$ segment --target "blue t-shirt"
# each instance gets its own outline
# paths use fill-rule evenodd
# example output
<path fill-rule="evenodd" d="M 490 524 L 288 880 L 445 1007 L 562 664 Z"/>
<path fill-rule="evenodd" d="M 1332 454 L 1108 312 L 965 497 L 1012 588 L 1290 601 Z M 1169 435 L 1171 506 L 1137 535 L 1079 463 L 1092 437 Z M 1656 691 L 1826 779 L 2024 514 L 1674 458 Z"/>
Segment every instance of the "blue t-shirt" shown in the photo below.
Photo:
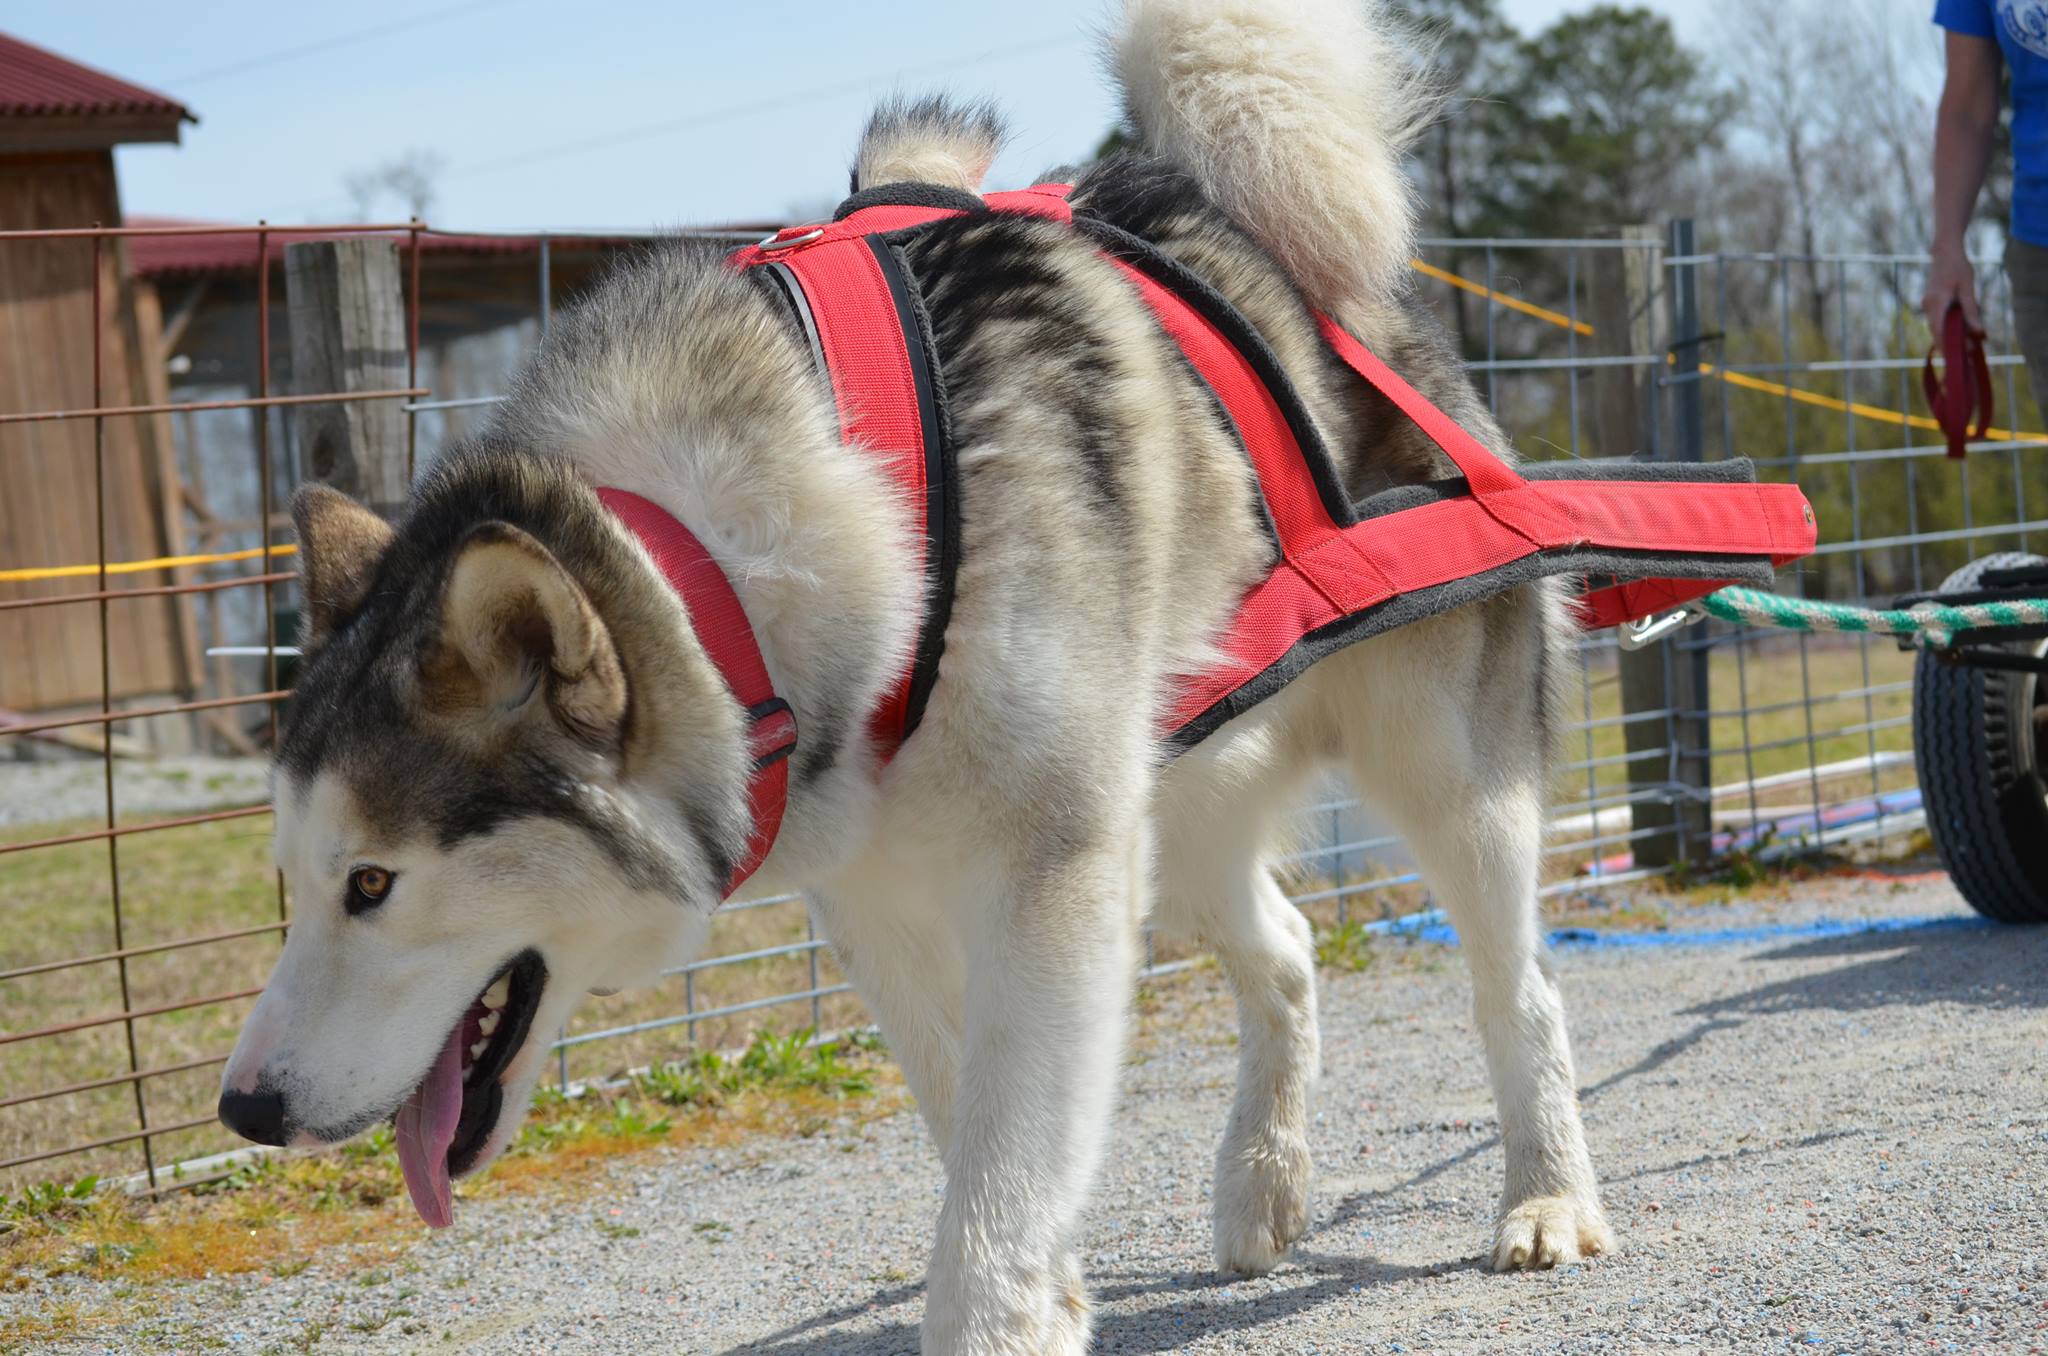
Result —
<path fill-rule="evenodd" d="M 2012 234 L 2030 244 L 2048 247 L 2048 0 L 1936 0 L 1934 23 L 1958 34 L 1997 40 L 2010 73 L 2013 104 L 2012 136 L 2014 167 Z"/>

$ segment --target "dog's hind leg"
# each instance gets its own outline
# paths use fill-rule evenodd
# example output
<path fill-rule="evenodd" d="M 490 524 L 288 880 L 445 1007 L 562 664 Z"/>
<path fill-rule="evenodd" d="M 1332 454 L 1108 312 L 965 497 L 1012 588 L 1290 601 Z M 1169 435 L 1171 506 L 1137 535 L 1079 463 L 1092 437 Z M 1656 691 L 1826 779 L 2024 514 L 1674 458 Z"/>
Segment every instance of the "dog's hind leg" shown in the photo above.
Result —
<path fill-rule="evenodd" d="M 1258 726 L 1219 737 L 1217 745 L 1191 753 L 1167 773 L 1160 809 L 1160 889 L 1153 918 L 1161 931 L 1197 940 L 1215 953 L 1235 993 L 1240 1029 L 1237 1087 L 1228 1126 L 1215 1161 L 1214 1256 L 1220 1271 L 1259 1274 L 1272 1270 L 1307 1227 L 1312 1169 L 1306 1134 L 1319 1057 L 1312 936 L 1307 919 L 1285 898 L 1260 857 L 1268 842 L 1275 808 L 1284 805 L 1298 782 L 1301 760 L 1275 758 L 1270 730 Z"/>
<path fill-rule="evenodd" d="M 1498 1111 L 1507 1170 L 1490 1259 L 1495 1270 L 1548 1267 L 1613 1248 L 1584 1140 L 1561 996 L 1543 961 L 1537 891 L 1547 780 L 1543 747 L 1548 656 L 1540 633 L 1549 610 L 1531 589 L 1357 647 L 1349 678 L 1344 738 L 1357 783 L 1405 835 L 1426 881 L 1456 928 L 1475 986 L 1474 1006 Z"/>

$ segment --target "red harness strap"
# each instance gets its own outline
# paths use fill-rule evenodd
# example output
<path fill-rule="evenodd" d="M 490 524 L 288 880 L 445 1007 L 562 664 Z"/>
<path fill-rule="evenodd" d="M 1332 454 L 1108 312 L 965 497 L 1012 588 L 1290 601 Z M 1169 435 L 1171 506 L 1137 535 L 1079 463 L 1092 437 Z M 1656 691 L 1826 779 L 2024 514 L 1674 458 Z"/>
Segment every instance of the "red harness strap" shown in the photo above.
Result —
<path fill-rule="evenodd" d="M 929 512 L 934 492 L 928 478 L 934 447 L 929 446 L 910 345 L 920 339 L 905 322 L 880 256 L 868 242 L 876 235 L 966 214 L 958 209 L 885 204 L 861 209 L 829 224 L 791 226 L 730 256 L 736 269 L 775 264 L 787 269 L 801 286 L 834 393 L 844 439 L 877 455 L 917 517 L 920 571 L 928 574 Z M 870 732 L 883 763 L 890 761 L 913 727 L 913 669 L 905 672 L 871 719 Z M 989 209 L 1070 221 L 1069 185 L 1051 184 L 988 196 L 984 200 Z"/>
<path fill-rule="evenodd" d="M 724 893 L 728 898 L 758 869 L 775 842 L 786 808 L 790 757 L 797 743 L 796 721 L 788 703 L 777 696 L 754 635 L 730 581 L 702 543 L 677 519 L 645 498 L 621 489 L 599 488 L 596 496 L 642 543 L 682 601 L 693 630 L 736 699 L 747 711 L 752 766 L 748 791 L 753 827 L 746 855 L 734 865 Z"/>
<path fill-rule="evenodd" d="M 1165 728 L 1173 734 L 1195 727 L 1252 680 L 1283 663 L 1296 646 L 1319 631 L 1397 598 L 1496 569 L 1543 550 L 1577 547 L 1766 557 L 1780 565 L 1810 553 L 1816 536 L 1811 508 L 1795 486 L 1591 480 L 1528 482 L 1327 317 L 1317 317 L 1323 336 L 1335 354 L 1414 422 L 1457 465 L 1472 493 L 1360 522 L 1339 525 L 1306 472 L 1305 451 L 1271 393 L 1240 349 L 1192 306 L 1142 272 L 1116 260 L 1235 421 L 1277 529 L 1282 561 L 1243 601 L 1221 644 L 1228 661 L 1182 681 Z M 1597 590 L 1581 599 L 1581 618 L 1589 626 L 1616 624 L 1711 591 L 1724 581 L 1652 579 Z"/>
<path fill-rule="evenodd" d="M 1499 569 L 1537 553 L 1573 548 L 1768 559 L 1780 565 L 1811 552 L 1816 532 L 1810 507 L 1794 485 L 1611 480 L 1527 481 L 1326 317 L 1318 317 L 1324 338 L 1342 360 L 1421 428 L 1457 466 L 1471 492 L 1359 522 L 1335 518 L 1295 426 L 1244 350 L 1192 303 L 1133 263 L 1105 250 L 1218 397 L 1237 428 L 1277 531 L 1281 562 L 1245 597 L 1221 645 L 1226 661 L 1181 683 L 1165 731 L 1171 737 L 1207 731 L 1238 697 L 1271 689 L 1254 681 L 1292 672 L 1304 644 L 1389 601 Z M 736 267 L 775 263 L 796 279 L 827 365 L 846 438 L 874 451 L 921 512 L 929 501 L 927 427 L 919 417 L 912 345 L 923 342 L 892 295 L 876 236 L 964 213 L 950 208 L 878 204 L 823 226 L 794 227 L 732 256 Z M 1650 578 L 1592 590 L 1581 602 L 1588 625 L 1610 625 L 1713 590 L 1721 581 Z M 1071 221 L 1067 185 L 1044 185 L 985 198 L 987 208 Z M 876 743 L 886 760 L 906 734 L 908 678 L 875 720 Z"/>
<path fill-rule="evenodd" d="M 1966 441 L 1984 439 L 1994 414 L 1995 401 L 1982 334 L 1968 327 L 1960 302 L 1952 302 L 1945 313 L 1939 344 L 1930 349 L 1923 371 L 1923 387 L 1931 413 L 1945 436 L 1949 459 L 1962 459 L 1966 454 Z M 1935 352 L 1942 354 L 1946 380 L 1935 373 Z M 1972 429 L 1972 413 L 1977 417 Z"/>

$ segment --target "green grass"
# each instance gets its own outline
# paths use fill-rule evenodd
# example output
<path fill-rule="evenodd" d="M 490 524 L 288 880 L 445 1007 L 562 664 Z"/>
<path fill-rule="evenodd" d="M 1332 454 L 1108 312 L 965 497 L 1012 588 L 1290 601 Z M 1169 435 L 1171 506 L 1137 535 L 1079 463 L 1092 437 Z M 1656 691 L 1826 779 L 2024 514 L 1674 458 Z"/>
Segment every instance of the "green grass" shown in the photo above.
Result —
<path fill-rule="evenodd" d="M 699 1052 L 688 1059 L 666 1063 L 633 1077 L 634 1086 L 644 1095 L 671 1107 L 714 1106 L 741 1092 L 760 1089 L 779 1091 L 807 1090 L 835 1097 L 861 1096 L 874 1092 L 874 1079 L 869 1069 L 843 1061 L 838 1041 L 817 1042 L 815 1029 L 806 1028 L 781 1037 L 767 1031 L 757 1032 L 749 1046 L 736 1057 L 712 1051 Z M 877 1048 L 873 1042 L 863 1042 L 858 1048 L 871 1052 Z"/>
<path fill-rule="evenodd" d="M 1372 947 L 1372 937 L 1360 919 L 1348 918 L 1318 928 L 1315 937 L 1316 960 L 1319 967 L 1355 973 L 1369 968 L 1375 959 Z"/>
<path fill-rule="evenodd" d="M 0 1197 L 0 1221 L 11 1227 L 26 1222 L 60 1218 L 78 1211 L 96 1192 L 99 1178 L 90 1175 L 70 1182 L 57 1180 L 32 1183 L 14 1198 Z"/>

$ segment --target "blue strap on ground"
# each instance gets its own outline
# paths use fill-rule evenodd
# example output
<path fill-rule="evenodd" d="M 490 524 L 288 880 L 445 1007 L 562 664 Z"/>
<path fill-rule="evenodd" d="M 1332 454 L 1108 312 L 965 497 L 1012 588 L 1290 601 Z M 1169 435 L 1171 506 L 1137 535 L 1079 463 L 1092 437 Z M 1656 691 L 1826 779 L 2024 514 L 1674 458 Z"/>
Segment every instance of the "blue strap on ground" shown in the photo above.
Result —
<path fill-rule="evenodd" d="M 1576 927 L 1551 930 L 1545 938 L 1550 946 L 1579 949 L 1705 946 L 1911 932 L 1949 932 L 1982 930 L 1997 926 L 1989 920 L 1975 915 L 1940 915 L 1916 917 L 1855 920 L 1819 920 L 1811 923 L 1663 932 L 1607 931 Z M 1441 910 L 1433 909 L 1365 925 L 1367 932 L 1456 946 L 1459 938 Z"/>

